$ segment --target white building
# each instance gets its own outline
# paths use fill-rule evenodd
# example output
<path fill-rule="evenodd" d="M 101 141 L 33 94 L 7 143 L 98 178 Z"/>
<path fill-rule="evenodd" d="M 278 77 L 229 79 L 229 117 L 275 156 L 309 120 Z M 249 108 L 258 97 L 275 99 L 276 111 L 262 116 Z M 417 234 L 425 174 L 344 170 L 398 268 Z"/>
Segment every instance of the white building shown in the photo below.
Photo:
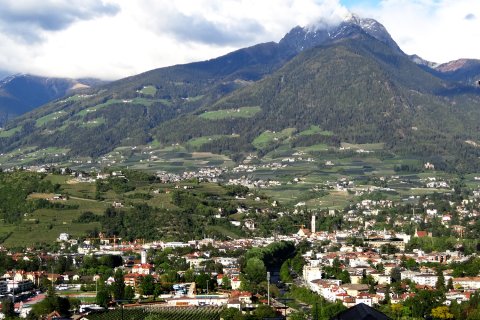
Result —
<path fill-rule="evenodd" d="M 71 236 L 67 233 L 60 233 L 60 234 L 57 240 L 60 241 L 68 241 L 70 237 Z"/>
<path fill-rule="evenodd" d="M 310 286 L 311 281 L 321 279 L 322 277 L 322 268 L 319 266 L 313 266 L 305 265 L 303 268 L 303 278 L 306 284 Z"/>
<path fill-rule="evenodd" d="M 438 276 L 434 274 L 428 274 L 422 273 L 424 274 L 419 274 L 414 276 L 412 279 L 412 281 L 416 283 L 416 284 L 429 286 L 433 287 L 436 285 L 438 278 Z"/>
<path fill-rule="evenodd" d="M 454 287 L 462 287 L 463 289 L 472 290 L 476 290 L 480 289 L 480 277 L 462 277 L 458 278 L 453 278 L 452 280 Z"/>

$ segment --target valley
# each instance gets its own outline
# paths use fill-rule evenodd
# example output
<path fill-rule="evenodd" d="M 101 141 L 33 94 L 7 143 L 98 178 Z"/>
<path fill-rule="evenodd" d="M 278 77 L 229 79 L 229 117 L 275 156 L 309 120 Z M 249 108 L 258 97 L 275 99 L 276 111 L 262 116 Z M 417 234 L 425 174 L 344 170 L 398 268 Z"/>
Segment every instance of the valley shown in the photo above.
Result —
<path fill-rule="evenodd" d="M 259 320 L 263 319 L 326 320 L 358 306 L 370 312 L 381 312 L 393 319 L 477 319 L 479 314 L 480 264 L 480 96 L 478 60 L 466 59 L 440 65 L 404 53 L 378 21 L 348 15 L 341 23 L 314 27 L 295 27 L 278 42 L 260 43 L 210 60 L 156 69 L 112 82 L 49 79 L 24 75 L 12 77 L 1 83 L 0 101 L 14 101 L 21 112 L 0 118 L 0 274 L 1 311 L 9 317 L 78 316 L 84 319 L 192 319 Z M 15 83 L 28 80 L 38 94 L 24 93 L 14 96 Z M 47 95 L 38 109 L 26 103 L 42 94 Z M 40 301 L 30 305 L 32 295 Z"/>

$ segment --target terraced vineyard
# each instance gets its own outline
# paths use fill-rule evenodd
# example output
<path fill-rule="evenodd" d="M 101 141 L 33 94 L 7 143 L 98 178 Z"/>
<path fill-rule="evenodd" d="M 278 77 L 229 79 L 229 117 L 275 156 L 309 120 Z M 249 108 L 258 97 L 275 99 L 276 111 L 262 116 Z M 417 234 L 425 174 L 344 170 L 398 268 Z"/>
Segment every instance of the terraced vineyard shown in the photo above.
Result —
<path fill-rule="evenodd" d="M 223 309 L 220 307 L 188 307 L 184 308 L 166 307 L 159 308 L 153 307 L 138 307 L 140 308 L 124 309 L 122 313 L 121 309 L 112 310 L 104 313 L 93 314 L 88 316 L 88 320 L 118 320 L 116 319 L 141 320 L 145 319 L 154 320 L 216 320 L 220 319 L 220 313 Z"/>

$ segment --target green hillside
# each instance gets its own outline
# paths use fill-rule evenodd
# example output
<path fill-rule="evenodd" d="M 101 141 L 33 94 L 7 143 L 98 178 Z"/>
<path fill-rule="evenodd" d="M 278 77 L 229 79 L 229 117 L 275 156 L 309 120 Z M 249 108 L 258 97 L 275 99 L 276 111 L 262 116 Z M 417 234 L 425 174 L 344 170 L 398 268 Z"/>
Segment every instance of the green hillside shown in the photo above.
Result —
<path fill-rule="evenodd" d="M 340 41 L 334 44 L 305 51 L 278 71 L 253 85 L 238 90 L 217 102 L 208 110 L 227 110 L 246 105 L 259 105 L 262 111 L 247 119 L 223 119 L 214 123 L 192 115 L 187 115 L 169 122 L 157 130 L 157 139 L 165 143 L 182 141 L 188 138 L 205 135 L 240 134 L 239 143 L 250 143 L 259 149 L 258 140 L 266 130 L 279 131 L 288 128 L 295 128 L 299 131 L 308 130 L 313 124 L 334 134 L 327 139 L 324 135 L 316 135 L 317 142 L 383 143 L 391 152 L 416 155 L 435 162 L 441 167 L 455 166 L 465 168 L 479 168 L 480 149 L 464 141 L 479 141 L 478 119 L 480 119 L 479 95 L 453 94 L 448 89 L 449 84 L 433 76 L 409 61 L 405 56 L 394 54 L 386 45 L 365 36 Z M 275 147 L 275 143 L 270 143 L 270 148 Z M 462 154 L 461 160 L 456 156 Z"/>
<path fill-rule="evenodd" d="M 223 57 L 202 62 L 157 69 L 53 102 L 10 122 L 0 133 L 0 166 L 27 165 L 50 162 L 72 165 L 81 163 L 102 166 L 107 156 L 113 164 L 139 165 L 140 157 L 133 152 L 141 147 L 162 152 L 174 152 L 166 158 L 179 160 L 169 162 L 167 168 L 189 167 L 189 160 L 175 154 L 175 150 L 215 154 L 206 163 L 218 163 L 218 154 L 237 161 L 252 153 L 262 158 L 274 150 L 280 154 L 287 154 L 295 148 L 304 148 L 310 152 L 337 150 L 342 143 L 361 144 L 382 144 L 383 157 L 415 157 L 418 161 L 433 162 L 438 169 L 468 171 L 479 170 L 480 142 L 480 93 L 478 89 L 442 79 L 411 62 L 408 56 L 358 30 L 345 37 L 301 52 L 295 56 L 283 44 L 267 43 L 236 51 Z"/>

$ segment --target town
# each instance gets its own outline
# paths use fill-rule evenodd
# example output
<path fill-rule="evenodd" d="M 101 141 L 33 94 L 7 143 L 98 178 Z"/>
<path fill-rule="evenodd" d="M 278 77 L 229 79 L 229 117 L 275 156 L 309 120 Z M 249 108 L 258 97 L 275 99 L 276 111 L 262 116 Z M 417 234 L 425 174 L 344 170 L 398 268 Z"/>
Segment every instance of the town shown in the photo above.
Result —
<path fill-rule="evenodd" d="M 478 301 L 480 286 L 480 265 L 477 221 L 480 209 L 480 195 L 477 189 L 455 188 L 443 193 L 433 193 L 396 200 L 379 197 L 380 192 L 391 190 L 386 185 L 359 186 L 352 180 L 346 178 L 327 183 L 321 188 L 355 194 L 359 200 L 342 209 L 309 210 L 301 201 L 287 208 L 248 188 L 263 189 L 247 180 L 224 177 L 226 169 L 205 168 L 196 172 L 186 172 L 182 175 L 157 172 L 154 182 L 147 183 L 151 197 L 167 195 L 176 198 L 193 192 L 201 186 L 224 181 L 236 206 L 230 214 L 223 208 L 213 218 L 241 231 L 237 237 L 221 236 L 165 240 L 160 234 L 158 239 L 124 238 L 121 233 L 102 232 L 73 236 L 66 231 L 58 233 L 54 245 L 18 247 L 1 246 L 0 260 L 2 312 L 8 316 L 32 317 L 45 316 L 52 318 L 68 315 L 75 319 L 101 319 L 101 315 L 116 312 L 121 308 L 122 312 L 174 312 L 188 308 L 205 308 L 225 319 L 250 315 L 258 318 L 283 315 L 293 319 L 307 319 L 320 312 L 318 317 L 328 319 L 343 310 L 359 305 L 373 307 L 394 318 L 412 319 L 441 313 L 450 316 L 478 312 L 472 301 Z M 3 175 L 29 173 L 47 178 L 55 174 L 71 184 L 91 185 L 104 206 L 109 203 L 106 185 L 126 181 L 133 183 L 136 175 L 125 170 L 90 173 L 44 167 L 31 167 L 19 172 L 6 170 Z M 70 210 L 68 203 L 75 201 L 76 195 L 62 193 L 60 186 L 57 193 L 44 192 L 44 199 L 62 210 Z M 135 205 L 128 196 L 111 202 L 106 212 L 121 212 Z M 425 188 L 445 188 L 449 182 L 429 178 L 424 181 Z M 98 214 L 83 212 L 77 220 L 98 221 Z M 269 216 L 280 224 L 265 232 L 265 216 Z M 379 182 L 400 181 L 402 177 L 394 176 Z M 127 193 L 141 190 L 138 186 L 132 189 L 122 186 Z M 241 166 L 234 170 L 241 174 L 247 167 Z M 172 191 L 162 191 L 162 185 L 168 185 Z"/>

